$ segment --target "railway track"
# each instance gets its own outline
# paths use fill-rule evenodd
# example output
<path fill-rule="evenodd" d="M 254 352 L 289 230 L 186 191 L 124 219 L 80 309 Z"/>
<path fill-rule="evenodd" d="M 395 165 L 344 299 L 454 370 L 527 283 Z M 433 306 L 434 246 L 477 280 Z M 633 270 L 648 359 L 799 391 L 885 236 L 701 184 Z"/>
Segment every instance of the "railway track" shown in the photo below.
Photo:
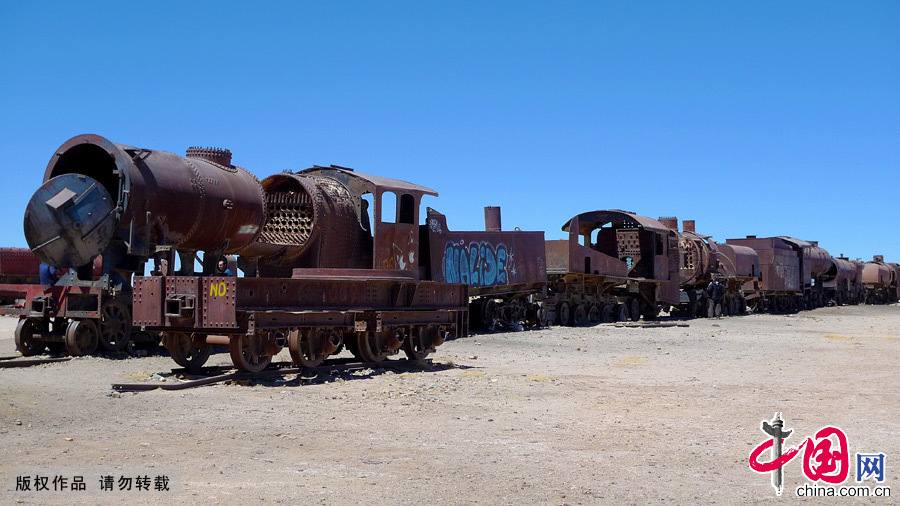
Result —
<path fill-rule="evenodd" d="M 367 369 L 405 372 L 432 368 L 433 364 L 431 360 L 426 360 L 422 363 L 404 359 L 387 361 L 376 363 L 364 362 L 351 358 L 342 358 L 327 360 L 317 367 L 297 367 L 291 362 L 272 363 L 268 369 L 254 373 L 241 371 L 231 366 L 213 366 L 204 368 L 200 374 L 192 373 L 182 368 L 171 369 L 171 378 L 183 377 L 188 379 L 177 381 L 161 381 L 134 383 L 115 383 L 110 386 L 115 392 L 141 392 L 155 390 L 182 390 L 229 381 L 263 380 L 288 376 L 294 374 L 298 375 L 298 379 L 314 379 L 323 373 L 344 372 Z"/>
<path fill-rule="evenodd" d="M 59 362 L 65 362 L 71 360 L 71 357 L 55 357 L 33 358 L 25 358 L 20 355 L 12 355 L 10 356 L 0 356 L 0 369 L 7 368 L 20 368 Z"/>

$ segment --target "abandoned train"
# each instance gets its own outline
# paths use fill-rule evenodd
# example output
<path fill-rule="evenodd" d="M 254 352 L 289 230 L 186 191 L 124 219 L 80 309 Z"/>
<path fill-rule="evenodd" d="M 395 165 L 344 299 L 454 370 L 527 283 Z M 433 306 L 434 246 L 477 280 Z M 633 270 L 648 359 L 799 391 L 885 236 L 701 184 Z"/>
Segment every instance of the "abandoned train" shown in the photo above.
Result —
<path fill-rule="evenodd" d="M 410 359 L 421 360 L 447 338 L 466 335 L 470 327 L 483 329 L 536 327 L 549 324 L 580 325 L 629 319 L 654 319 L 663 311 L 684 317 L 738 315 L 749 311 L 791 312 L 833 304 L 896 302 L 900 293 L 900 266 L 877 257 L 868 263 L 832 256 L 815 242 L 784 236 L 760 238 L 754 236 L 718 242 L 697 232 L 693 220 L 655 219 L 615 208 L 577 213 L 561 227 L 567 239 L 545 241 L 543 231 L 503 231 L 499 207 L 486 207 L 484 231 L 450 231 L 445 216 L 430 208 L 421 213 L 423 198 L 438 193 L 422 186 L 332 166 L 275 174 L 260 181 L 250 172 L 233 164 L 228 149 L 189 148 L 185 156 L 115 143 L 96 135 L 79 135 L 58 147 L 47 167 L 43 183 L 28 203 L 24 223 L 26 240 L 39 261 L 65 272 L 49 286 L 25 282 L 15 342 L 24 355 L 62 347 L 74 355 L 124 347 L 135 329 L 160 334 L 176 363 L 193 370 L 205 364 L 212 345 L 226 345 L 237 368 L 258 372 L 285 346 L 296 363 L 310 367 L 345 348 L 364 361 L 378 362 L 403 350 Z M 236 259 L 243 276 L 220 264 L 227 257 Z"/>
<path fill-rule="evenodd" d="M 433 190 L 402 181 L 363 174 L 335 165 L 277 174 L 260 181 L 233 163 L 227 150 L 191 148 L 185 157 L 166 152 L 116 144 L 94 134 L 75 137 L 58 149 L 43 184 L 30 201 L 25 218 L 26 240 L 41 260 L 50 265 L 72 267 L 72 278 L 59 281 L 58 285 L 94 288 L 85 269 L 98 255 L 105 259 L 120 294 L 128 294 L 135 326 L 162 334 L 163 342 L 177 363 L 192 369 L 204 365 L 213 344 L 227 345 L 237 368 L 260 371 L 283 346 L 299 365 L 314 365 L 345 347 L 362 360 L 376 362 L 403 350 L 410 359 L 421 360 L 448 337 L 466 335 L 470 300 L 480 308 L 480 320 L 489 326 L 501 319 L 540 323 L 537 296 L 544 289 L 543 232 L 500 231 L 498 211 L 487 211 L 496 225 L 483 232 L 450 231 L 442 214 L 428 208 L 424 224 L 417 223 L 423 196 L 437 196 Z M 24 317 L 26 332 L 18 332 L 20 348 L 33 349 L 47 342 L 71 342 L 75 353 L 94 348 L 103 335 L 94 320 L 65 319 L 67 330 L 39 329 L 33 318 Z M 215 271 L 222 255 L 237 255 L 245 277 Z M 101 299 L 83 300 L 86 309 L 98 311 Z M 148 260 L 154 265 L 151 275 L 143 276 Z M 392 197 L 393 209 L 384 209 L 387 197 Z"/>

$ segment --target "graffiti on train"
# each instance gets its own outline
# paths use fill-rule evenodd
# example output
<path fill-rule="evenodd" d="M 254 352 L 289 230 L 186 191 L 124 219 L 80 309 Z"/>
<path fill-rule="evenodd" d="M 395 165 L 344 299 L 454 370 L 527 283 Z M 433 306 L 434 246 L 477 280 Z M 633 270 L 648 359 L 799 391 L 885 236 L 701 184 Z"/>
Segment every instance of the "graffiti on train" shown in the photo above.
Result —
<path fill-rule="evenodd" d="M 505 244 L 494 245 L 487 242 L 470 242 L 467 246 L 465 241 L 447 243 L 444 253 L 443 261 L 445 281 L 449 283 L 460 283 L 472 286 L 484 287 L 508 284 L 509 280 L 511 257 Z"/>

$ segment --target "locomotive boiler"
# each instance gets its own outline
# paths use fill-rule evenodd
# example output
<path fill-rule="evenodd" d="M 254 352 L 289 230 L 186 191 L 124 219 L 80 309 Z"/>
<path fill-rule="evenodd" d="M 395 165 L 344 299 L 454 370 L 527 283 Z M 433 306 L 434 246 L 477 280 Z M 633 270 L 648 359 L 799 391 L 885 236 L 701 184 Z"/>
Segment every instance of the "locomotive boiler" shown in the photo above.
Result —
<path fill-rule="evenodd" d="M 46 347 L 57 350 L 61 344 L 71 355 L 90 354 L 99 346 L 114 351 L 123 349 L 131 339 L 131 276 L 143 272 L 146 259 L 154 257 L 157 267 L 172 270 L 180 260 L 182 272 L 193 271 L 197 251 L 204 251 L 204 270 L 211 271 L 218 256 L 238 252 L 253 241 L 264 221 L 263 193 L 254 175 L 232 164 L 229 150 L 210 148 L 190 148 L 184 157 L 167 152 L 114 143 L 103 137 L 91 134 L 75 136 L 57 149 L 46 167 L 43 183 L 29 200 L 24 217 L 24 233 L 29 246 L 39 260 L 59 273 L 51 285 L 29 287 L 27 307 L 16 334 L 20 352 L 33 355 Z"/>
<path fill-rule="evenodd" d="M 759 257 L 753 249 L 743 246 L 719 244 L 710 237 L 697 234 L 695 220 L 683 220 L 683 230 L 679 232 L 677 217 L 665 217 L 658 220 L 677 233 L 679 241 L 679 264 L 681 295 L 677 313 L 689 317 L 703 316 L 707 317 L 739 315 L 746 313 L 747 303 L 744 287 L 752 288 L 758 278 L 759 268 Z"/>
<path fill-rule="evenodd" d="M 158 247 L 174 248 L 180 251 L 215 251 L 225 253 L 237 253 L 254 239 L 264 220 L 263 194 L 255 177 L 246 170 L 231 164 L 231 154 L 228 150 L 208 148 L 189 148 L 185 157 L 166 152 L 113 143 L 103 137 L 88 134 L 72 138 L 59 148 L 47 166 L 43 185 L 35 192 L 26 209 L 24 230 L 29 246 L 46 264 L 80 268 L 111 248 L 121 248 L 123 253 L 142 259 L 152 255 Z"/>
<path fill-rule="evenodd" d="M 824 275 L 823 286 L 827 303 L 831 305 L 857 304 L 865 300 L 865 290 L 862 282 L 864 263 L 853 261 L 843 256 L 831 258 L 831 265 Z"/>
<path fill-rule="evenodd" d="M 883 255 L 875 255 L 872 261 L 865 263 L 862 272 L 862 279 L 865 292 L 866 303 L 871 304 L 884 304 L 894 302 L 898 300 L 898 290 L 900 290 L 900 269 L 896 268 L 895 264 L 885 263 Z"/>

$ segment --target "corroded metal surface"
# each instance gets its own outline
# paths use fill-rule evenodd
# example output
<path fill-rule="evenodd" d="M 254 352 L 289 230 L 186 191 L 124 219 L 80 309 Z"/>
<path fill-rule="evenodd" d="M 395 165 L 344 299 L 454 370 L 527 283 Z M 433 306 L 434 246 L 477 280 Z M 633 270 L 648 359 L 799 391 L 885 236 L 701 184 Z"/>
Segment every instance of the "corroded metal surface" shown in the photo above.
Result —
<path fill-rule="evenodd" d="M 167 245 L 186 250 L 237 252 L 252 241 L 265 219 L 262 192 L 255 177 L 243 168 L 223 164 L 231 158 L 219 151 L 192 152 L 190 157 L 182 157 L 168 152 L 115 144 L 100 136 L 87 134 L 74 137 L 59 147 L 48 164 L 44 177 L 45 185 L 50 185 L 54 179 L 66 174 L 76 174 L 84 181 L 101 188 L 109 197 L 113 212 L 91 218 L 99 221 L 92 228 L 111 227 L 115 233 L 92 242 L 71 234 L 55 240 L 61 245 L 50 250 L 29 239 L 29 245 L 47 263 L 64 266 L 84 261 L 102 253 L 112 242 L 119 241 L 127 245 L 129 254 L 147 257 L 159 245 Z M 27 216 L 37 213 L 44 202 L 30 203 L 26 215 L 26 238 L 70 215 L 74 200 L 66 200 L 66 185 L 53 192 L 59 203 L 50 216 L 39 215 L 35 223 L 29 223 Z M 62 254 L 68 251 L 80 251 L 79 255 L 70 259 Z"/>
<path fill-rule="evenodd" d="M 360 214 L 360 195 L 354 195 L 349 188 L 339 181 L 326 175 L 309 175 L 301 173 L 282 173 L 265 178 L 261 184 L 265 195 L 266 213 L 267 219 L 258 238 L 240 253 L 246 257 L 261 257 L 264 264 L 298 267 L 372 268 L 372 233 L 367 214 Z"/>
<path fill-rule="evenodd" d="M 446 217 L 439 212 L 428 209 L 426 230 L 430 251 L 430 271 L 427 276 L 436 281 L 467 284 L 472 295 L 505 293 L 524 290 L 528 291 L 542 287 L 546 280 L 546 265 L 543 232 L 521 231 L 453 231 L 448 228 Z M 499 224 L 499 214 L 495 220 Z"/>
<path fill-rule="evenodd" d="M 759 238 L 755 236 L 747 236 L 747 238 L 726 240 L 726 244 L 750 247 L 757 252 L 759 259 L 761 276 L 760 281 L 760 290 L 775 292 L 801 292 L 803 285 L 801 279 L 802 274 L 801 267 L 801 257 L 799 253 L 790 243 L 779 237 Z"/>
<path fill-rule="evenodd" d="M 35 254 L 28 248 L 0 248 L 0 282 L 5 283 L 39 283 L 39 260 Z"/>

